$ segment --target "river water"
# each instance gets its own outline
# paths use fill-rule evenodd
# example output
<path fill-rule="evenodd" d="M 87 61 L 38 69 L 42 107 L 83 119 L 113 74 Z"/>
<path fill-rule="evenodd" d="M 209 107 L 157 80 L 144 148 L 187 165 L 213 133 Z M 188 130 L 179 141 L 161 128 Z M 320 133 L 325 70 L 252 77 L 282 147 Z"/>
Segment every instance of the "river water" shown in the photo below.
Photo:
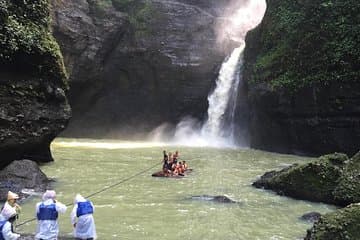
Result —
<path fill-rule="evenodd" d="M 55 161 L 40 168 L 50 177 L 56 179 L 54 186 L 58 194 L 57 199 L 66 204 L 71 204 L 76 193 L 87 196 L 128 178 L 160 162 L 162 158 L 162 150 L 174 151 L 178 149 L 182 160 L 186 160 L 194 171 L 183 178 L 171 179 L 150 177 L 152 173 L 160 169 L 160 165 L 149 171 L 94 196 L 90 198 L 96 207 L 94 215 L 99 239 L 126 239 L 209 240 L 226 240 L 230 239 L 251 240 L 301 239 L 312 225 L 298 219 L 304 213 L 314 211 L 324 213 L 334 210 L 333 206 L 300 201 L 278 196 L 269 191 L 254 188 L 250 185 L 255 179 L 266 171 L 282 168 L 288 164 L 308 162 L 310 158 L 277 154 L 248 149 L 228 149 L 163 146 L 161 144 L 125 142 L 110 140 L 58 139 L 51 145 Z M 191 200 L 192 195 L 225 195 L 239 202 L 234 204 L 222 204 L 199 200 Z M 34 196 L 24 203 L 19 223 L 34 217 L 35 205 L 41 197 Z M 61 235 L 70 236 L 72 231 L 70 217 L 71 205 L 67 212 L 59 218 Z M 31 233 L 35 231 L 35 220 L 18 228 L 18 232 Z"/>

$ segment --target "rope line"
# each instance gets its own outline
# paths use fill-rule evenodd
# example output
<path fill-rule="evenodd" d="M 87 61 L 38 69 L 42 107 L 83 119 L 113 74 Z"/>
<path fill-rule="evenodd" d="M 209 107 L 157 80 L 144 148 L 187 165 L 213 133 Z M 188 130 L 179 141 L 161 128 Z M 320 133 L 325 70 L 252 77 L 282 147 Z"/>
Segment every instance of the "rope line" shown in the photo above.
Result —
<path fill-rule="evenodd" d="M 103 188 L 102 189 L 87 196 L 84 198 L 90 198 L 98 194 L 108 190 L 112 188 L 128 181 L 152 169 L 156 167 L 161 164 L 163 163 L 161 162 L 159 163 L 158 163 L 133 175 L 111 185 Z M 18 227 L 28 223 L 36 220 L 36 218 L 32 218 L 16 225 L 16 227 Z M 68 203 L 70 204 L 66 204 L 66 206 L 70 206 L 74 204 L 72 203 Z"/>

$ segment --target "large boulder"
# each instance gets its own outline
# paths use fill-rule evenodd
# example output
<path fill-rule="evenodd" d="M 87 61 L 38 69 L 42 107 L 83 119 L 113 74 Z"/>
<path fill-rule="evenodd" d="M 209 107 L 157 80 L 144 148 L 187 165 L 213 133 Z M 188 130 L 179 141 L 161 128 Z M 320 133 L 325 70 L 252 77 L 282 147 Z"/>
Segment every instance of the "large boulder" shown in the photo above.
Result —
<path fill-rule="evenodd" d="M 51 141 L 65 128 L 70 117 L 71 112 L 65 94 L 67 90 L 66 75 L 59 47 L 51 34 L 49 22 L 49 4 L 47 0 L 13 1 L 0 1 L 0 153 L 1 157 L 0 170 L 15 159 L 21 159 L 25 158 L 44 162 L 51 161 L 52 157 L 49 149 Z"/>
<path fill-rule="evenodd" d="M 358 18 L 359 5 L 357 0 L 316 1 L 268 0 L 266 13 L 261 24 L 255 29 L 247 34 L 245 54 L 244 78 L 248 87 L 248 92 L 250 141 L 251 147 L 280 152 L 313 155 L 320 155 L 336 151 L 354 155 L 359 148 L 360 136 L 360 73 L 359 69 L 360 47 L 358 39 L 360 32 L 360 25 L 353 21 Z"/>
<path fill-rule="evenodd" d="M 13 162 L 0 171 L 0 201 L 5 201 L 7 196 L 8 191 L 14 192 L 20 195 L 21 198 L 27 196 L 26 191 L 21 191 L 24 189 L 36 193 L 44 192 L 50 184 L 50 181 L 42 171 L 41 171 L 36 163 L 30 160 L 18 160 Z"/>
<path fill-rule="evenodd" d="M 359 178 L 360 174 L 359 159 L 359 153 L 350 159 L 344 154 L 336 153 L 323 156 L 316 160 L 306 164 L 294 165 L 279 171 L 272 171 L 264 174 L 260 179 L 253 183 L 253 186 L 260 188 L 270 189 L 280 194 L 296 198 L 301 199 L 319 202 L 323 202 L 343 206 L 353 203 L 360 202 L 360 197 L 359 193 L 360 183 Z"/>
<path fill-rule="evenodd" d="M 315 223 L 312 229 L 308 230 L 305 240 L 356 240 L 360 239 L 360 204 L 352 204 L 352 205 L 334 212 L 323 215 L 318 222 Z"/>

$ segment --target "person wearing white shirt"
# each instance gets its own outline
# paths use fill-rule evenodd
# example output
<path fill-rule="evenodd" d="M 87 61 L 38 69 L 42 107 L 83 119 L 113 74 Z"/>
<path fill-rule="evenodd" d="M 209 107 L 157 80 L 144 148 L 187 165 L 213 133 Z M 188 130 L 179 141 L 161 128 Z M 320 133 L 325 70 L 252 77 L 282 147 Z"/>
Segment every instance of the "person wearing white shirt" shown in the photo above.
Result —
<path fill-rule="evenodd" d="M 74 201 L 74 205 L 73 209 L 71 213 L 71 222 L 75 229 L 74 230 L 74 237 L 79 240 L 91 240 L 96 239 L 96 233 L 95 224 L 93 216 L 94 211 L 94 207 L 91 201 L 87 200 L 79 194 L 77 194 Z"/>
<path fill-rule="evenodd" d="M 13 233 L 12 228 L 12 224 L 15 222 L 17 215 L 15 208 L 14 208 L 9 205 L 6 206 L 5 205 L 1 212 L 0 223 L 0 240 L 17 240 L 20 236 L 20 234 Z"/>
<path fill-rule="evenodd" d="M 35 237 L 36 240 L 57 240 L 59 229 L 58 223 L 57 221 L 58 217 L 58 213 L 65 213 L 67 208 L 65 205 L 57 201 L 56 200 L 56 192 L 53 190 L 47 190 L 43 195 L 43 201 L 36 204 L 36 215 L 38 222 Z"/>

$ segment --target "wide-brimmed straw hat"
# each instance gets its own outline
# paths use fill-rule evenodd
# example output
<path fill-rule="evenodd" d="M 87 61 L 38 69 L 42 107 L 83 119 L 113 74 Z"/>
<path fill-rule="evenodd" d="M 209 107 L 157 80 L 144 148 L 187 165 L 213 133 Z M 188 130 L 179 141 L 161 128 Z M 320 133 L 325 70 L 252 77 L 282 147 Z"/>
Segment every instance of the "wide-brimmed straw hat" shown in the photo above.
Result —
<path fill-rule="evenodd" d="M 18 194 L 14 193 L 15 192 L 8 191 L 7 200 L 10 200 L 19 199 L 19 198 Z"/>

